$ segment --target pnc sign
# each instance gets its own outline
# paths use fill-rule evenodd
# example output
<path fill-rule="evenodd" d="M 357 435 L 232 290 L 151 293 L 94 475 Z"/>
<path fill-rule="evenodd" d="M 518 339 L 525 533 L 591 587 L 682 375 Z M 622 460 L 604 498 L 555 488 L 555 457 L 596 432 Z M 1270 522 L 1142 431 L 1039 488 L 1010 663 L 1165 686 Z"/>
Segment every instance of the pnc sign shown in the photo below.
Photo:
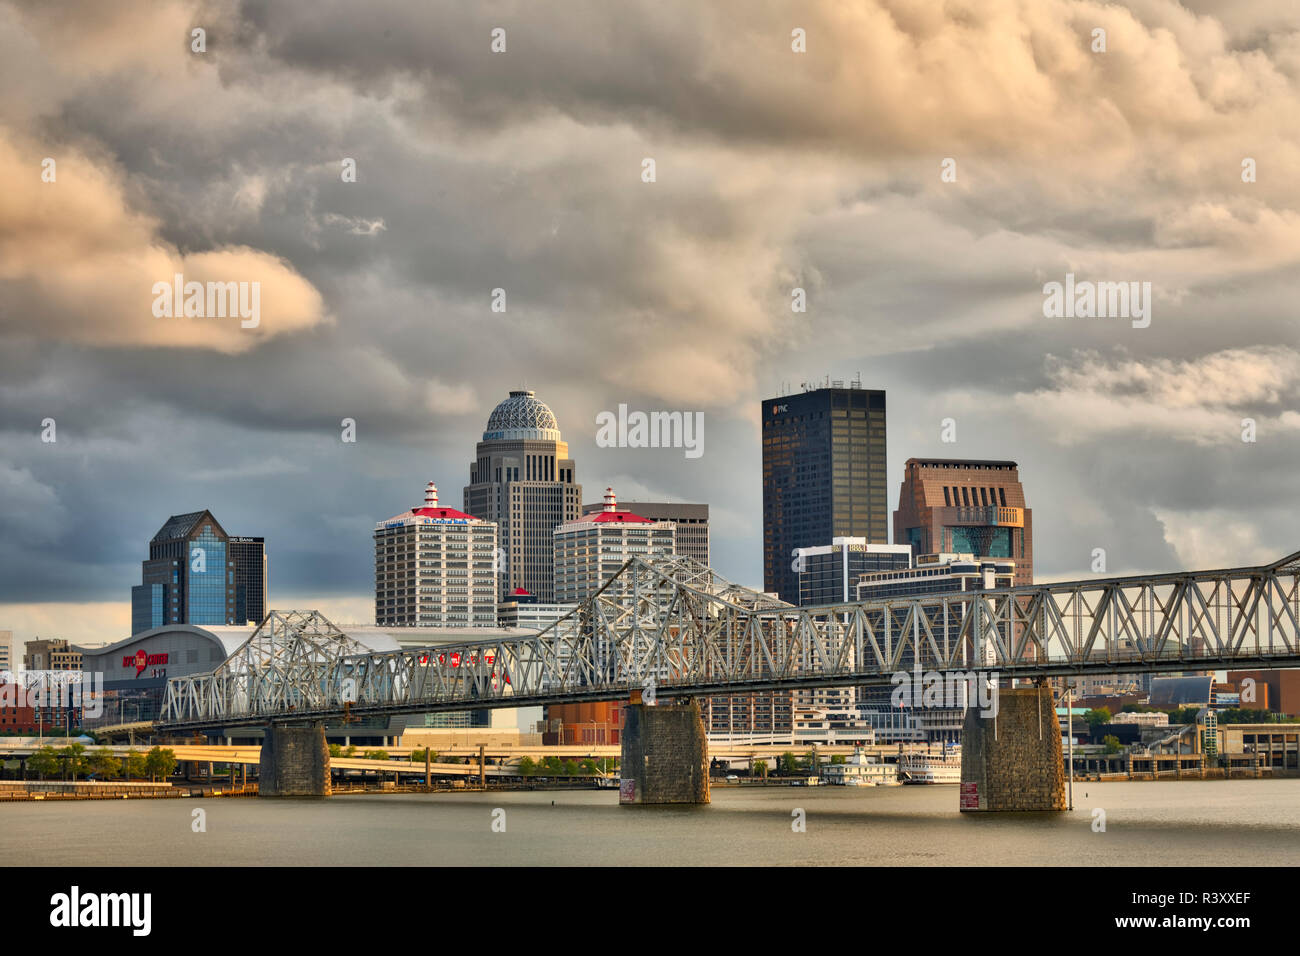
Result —
<path fill-rule="evenodd" d="M 134 655 L 123 656 L 123 668 L 135 667 L 137 677 L 149 666 L 168 664 L 168 653 L 148 655 L 141 649 Z"/>

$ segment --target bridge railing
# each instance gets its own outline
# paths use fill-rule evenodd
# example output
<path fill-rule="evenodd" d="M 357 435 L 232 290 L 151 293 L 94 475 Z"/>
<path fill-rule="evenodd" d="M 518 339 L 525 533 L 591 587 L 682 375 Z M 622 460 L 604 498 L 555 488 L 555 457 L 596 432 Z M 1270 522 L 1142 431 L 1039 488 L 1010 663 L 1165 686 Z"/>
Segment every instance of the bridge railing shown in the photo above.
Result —
<path fill-rule="evenodd" d="M 536 635 L 379 652 L 368 651 L 313 611 L 272 615 L 249 643 L 211 674 L 170 680 L 162 724 L 181 726 L 262 722 L 295 717 L 431 711 L 617 698 L 652 681 L 658 693 L 711 695 L 805 686 L 838 686 L 886 681 L 902 670 L 971 671 L 1021 677 L 1260 666 L 1300 666 L 1300 554 L 1265 567 L 1103 579 L 973 592 L 953 592 L 817 607 L 794 607 L 729 583 L 690 559 L 632 560 L 597 593 L 559 623 Z"/>

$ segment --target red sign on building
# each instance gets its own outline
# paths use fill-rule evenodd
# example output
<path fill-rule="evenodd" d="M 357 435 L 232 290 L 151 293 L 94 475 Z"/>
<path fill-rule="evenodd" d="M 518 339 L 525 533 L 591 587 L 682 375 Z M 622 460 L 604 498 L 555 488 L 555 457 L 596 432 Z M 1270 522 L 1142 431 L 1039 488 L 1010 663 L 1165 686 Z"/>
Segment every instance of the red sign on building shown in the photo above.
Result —
<path fill-rule="evenodd" d="M 168 653 L 148 655 L 141 649 L 134 655 L 123 656 L 123 668 L 135 667 L 138 677 L 147 666 L 164 665 L 168 662 Z"/>
<path fill-rule="evenodd" d="M 960 804 L 959 809 L 964 810 L 979 810 L 978 783 L 974 782 L 962 782 L 960 785 Z"/>

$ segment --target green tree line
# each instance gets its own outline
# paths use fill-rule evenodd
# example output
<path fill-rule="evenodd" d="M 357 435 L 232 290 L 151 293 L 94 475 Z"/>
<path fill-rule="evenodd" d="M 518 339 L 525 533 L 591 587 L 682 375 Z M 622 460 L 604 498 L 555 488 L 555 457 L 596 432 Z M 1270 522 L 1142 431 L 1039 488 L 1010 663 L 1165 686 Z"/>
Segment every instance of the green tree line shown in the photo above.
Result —
<path fill-rule="evenodd" d="M 99 779 L 142 779 L 147 776 L 152 780 L 167 779 L 178 764 L 173 750 L 156 746 L 144 754 L 132 748 L 121 759 L 105 746 L 89 752 L 83 744 L 74 743 L 62 748 L 47 745 L 34 752 L 27 760 L 27 767 L 42 780 L 51 777 L 73 780 L 92 774 Z"/>

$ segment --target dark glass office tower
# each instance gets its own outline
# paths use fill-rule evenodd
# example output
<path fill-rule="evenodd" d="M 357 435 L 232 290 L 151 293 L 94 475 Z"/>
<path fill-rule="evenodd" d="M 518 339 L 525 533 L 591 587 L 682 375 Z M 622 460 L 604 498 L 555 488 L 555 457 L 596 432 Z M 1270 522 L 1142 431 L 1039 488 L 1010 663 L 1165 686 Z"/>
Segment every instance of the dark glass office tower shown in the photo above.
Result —
<path fill-rule="evenodd" d="M 267 615 L 268 571 L 264 537 L 241 537 L 231 536 L 228 540 L 228 555 L 234 563 L 235 573 L 235 619 L 237 623 L 250 622 L 261 623 Z"/>
<path fill-rule="evenodd" d="M 764 543 L 764 587 L 792 604 L 799 601 L 798 575 L 794 567 L 795 549 L 823 545 L 838 537 L 856 537 L 874 544 L 888 544 L 888 517 L 886 483 L 886 408 L 884 391 L 836 384 L 764 401 L 762 408 Z"/>

